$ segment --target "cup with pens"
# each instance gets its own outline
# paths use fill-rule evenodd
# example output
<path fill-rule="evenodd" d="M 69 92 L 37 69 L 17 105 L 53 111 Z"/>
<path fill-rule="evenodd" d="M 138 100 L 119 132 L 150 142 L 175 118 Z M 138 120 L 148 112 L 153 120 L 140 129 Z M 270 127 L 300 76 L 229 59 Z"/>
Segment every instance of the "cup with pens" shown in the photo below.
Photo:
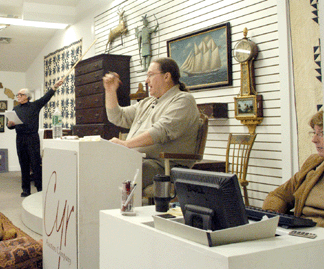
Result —
<path fill-rule="evenodd" d="M 136 215 L 135 211 L 134 210 L 134 194 L 137 184 L 136 185 L 136 180 L 139 170 L 137 170 L 133 181 L 129 180 L 125 180 L 122 184 L 122 196 L 121 211 L 122 215 L 130 215 L 128 216 Z"/>

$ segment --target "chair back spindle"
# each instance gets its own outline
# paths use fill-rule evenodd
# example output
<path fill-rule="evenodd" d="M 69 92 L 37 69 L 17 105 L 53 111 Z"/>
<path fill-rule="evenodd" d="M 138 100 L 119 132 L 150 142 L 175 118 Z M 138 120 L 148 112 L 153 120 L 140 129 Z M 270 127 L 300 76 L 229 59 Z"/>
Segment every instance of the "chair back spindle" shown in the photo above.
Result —
<path fill-rule="evenodd" d="M 243 193 L 245 205 L 249 205 L 248 195 L 247 190 L 247 185 L 250 183 L 246 179 L 249 160 L 252 147 L 256 138 L 256 134 L 241 135 L 237 135 L 229 134 L 228 142 L 227 146 L 226 155 L 226 164 L 225 171 L 228 173 L 232 173 L 237 175 L 239 182 L 243 189 Z"/>

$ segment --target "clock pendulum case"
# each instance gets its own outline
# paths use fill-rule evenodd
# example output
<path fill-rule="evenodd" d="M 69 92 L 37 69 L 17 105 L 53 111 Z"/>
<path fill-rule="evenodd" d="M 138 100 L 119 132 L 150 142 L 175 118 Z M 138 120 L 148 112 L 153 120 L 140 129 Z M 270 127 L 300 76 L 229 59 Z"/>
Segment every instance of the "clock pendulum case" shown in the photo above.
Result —
<path fill-rule="evenodd" d="M 258 48 L 256 44 L 247 38 L 247 28 L 244 28 L 243 33 L 244 37 L 235 44 L 233 51 L 233 55 L 234 59 L 240 63 L 241 71 L 241 81 L 240 94 L 234 98 L 235 102 L 235 118 L 242 121 L 240 122 L 247 126 L 250 133 L 254 133 L 256 126 L 262 122 L 263 116 L 262 99 L 262 95 L 257 95 L 255 87 L 254 66 L 254 61 L 258 54 Z M 241 109 L 243 105 L 249 108 L 248 110 Z"/>

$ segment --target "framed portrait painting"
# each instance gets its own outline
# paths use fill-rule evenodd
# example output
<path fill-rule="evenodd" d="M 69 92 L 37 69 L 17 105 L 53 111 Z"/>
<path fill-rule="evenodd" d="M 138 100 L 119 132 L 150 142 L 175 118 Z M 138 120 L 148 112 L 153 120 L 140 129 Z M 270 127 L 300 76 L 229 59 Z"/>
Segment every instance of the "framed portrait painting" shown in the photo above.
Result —
<path fill-rule="evenodd" d="M 231 42 L 230 23 L 226 23 L 181 36 L 167 41 L 167 51 L 168 57 L 170 57 L 176 61 L 180 69 L 181 75 L 181 81 L 185 83 L 189 89 L 194 90 L 214 87 L 218 87 L 232 85 L 232 67 Z"/>
<path fill-rule="evenodd" d="M 7 109 L 7 101 L 0 101 L 0 112 L 5 112 Z"/>

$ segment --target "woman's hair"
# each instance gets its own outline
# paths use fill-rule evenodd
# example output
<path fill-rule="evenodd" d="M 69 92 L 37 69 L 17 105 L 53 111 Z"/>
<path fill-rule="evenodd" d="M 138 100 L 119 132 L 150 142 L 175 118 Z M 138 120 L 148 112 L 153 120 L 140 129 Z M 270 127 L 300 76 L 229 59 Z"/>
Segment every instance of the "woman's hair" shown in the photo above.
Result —
<path fill-rule="evenodd" d="M 160 67 L 159 68 L 162 73 L 167 73 L 168 71 L 171 75 L 172 80 L 175 85 L 179 84 L 180 86 L 180 90 L 183 91 L 189 91 L 184 83 L 180 82 L 180 76 L 181 78 L 180 71 L 180 70 L 176 62 L 176 61 L 171 58 L 166 57 L 164 58 L 159 58 L 152 61 L 158 63 Z"/>
<path fill-rule="evenodd" d="M 30 91 L 28 90 L 30 89 L 25 88 L 21 90 L 24 90 L 24 93 L 28 99 L 29 100 L 33 99 L 32 98 L 32 95 Z"/>
<path fill-rule="evenodd" d="M 309 124 L 313 130 L 315 125 L 316 125 L 322 128 L 323 128 L 323 110 L 318 111 L 316 114 L 315 113 L 312 117 L 309 123 Z"/>

